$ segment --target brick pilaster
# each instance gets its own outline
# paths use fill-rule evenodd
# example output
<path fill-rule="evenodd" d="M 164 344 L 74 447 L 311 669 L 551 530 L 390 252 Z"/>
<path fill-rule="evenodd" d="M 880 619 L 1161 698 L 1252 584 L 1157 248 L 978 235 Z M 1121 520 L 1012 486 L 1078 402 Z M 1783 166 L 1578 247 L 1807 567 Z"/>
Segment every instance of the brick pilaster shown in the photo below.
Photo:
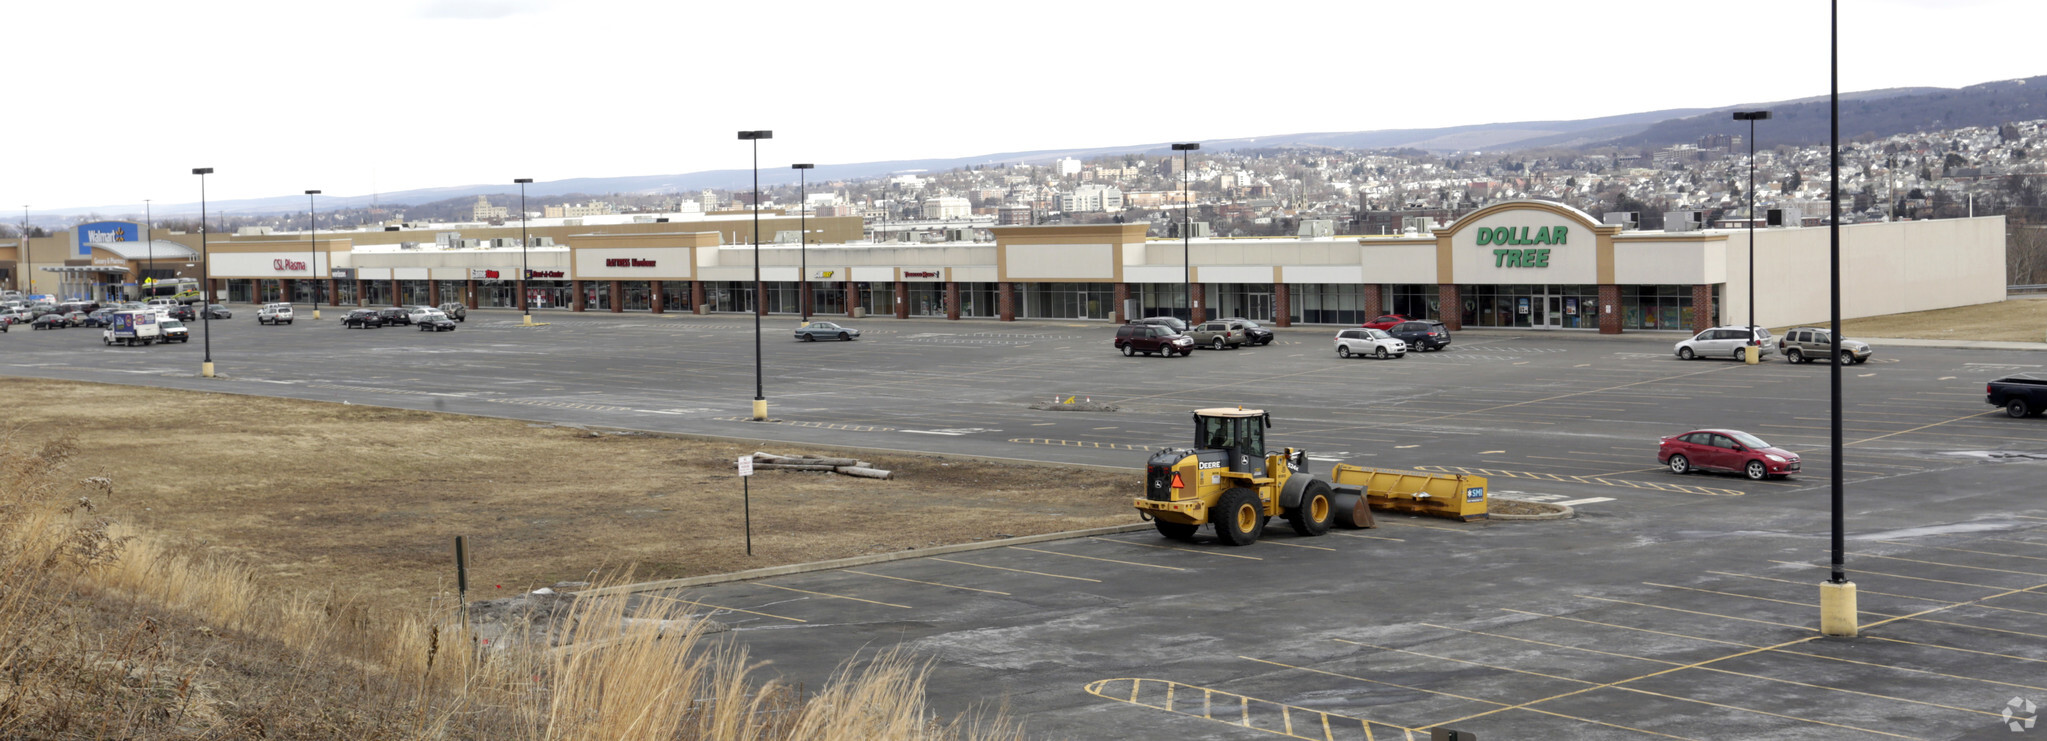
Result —
<path fill-rule="evenodd" d="M 1206 322 L 1205 285 L 1199 282 L 1191 284 L 1191 301 L 1190 324 L 1200 324 Z"/>
<path fill-rule="evenodd" d="M 1462 328 L 1462 304 L 1460 292 L 1456 284 L 1438 284 L 1438 290 L 1441 319 L 1446 329 L 1459 332 Z"/>
<path fill-rule="evenodd" d="M 391 304 L 395 307 L 403 305 L 403 297 L 400 288 L 400 281 L 394 277 L 389 282 L 391 297 Z"/>
<path fill-rule="evenodd" d="M 655 314 L 661 314 L 665 313 L 665 298 L 663 281 L 649 281 L 649 288 L 651 292 L 650 299 L 650 304 L 651 312 Z"/>
<path fill-rule="evenodd" d="M 1693 310 L 1691 331 L 1695 334 L 1715 326 L 1712 299 L 1712 286 L 1708 284 L 1692 285 L 1691 293 Z"/>
<path fill-rule="evenodd" d="M 1291 305 L 1290 284 L 1282 283 L 1274 283 L 1275 305 L 1275 322 L 1278 327 L 1291 327 Z"/>
<path fill-rule="evenodd" d="M 908 287 L 906 282 L 898 280 L 894 284 L 894 316 L 898 319 L 907 319 L 909 310 L 908 299 Z"/>
<path fill-rule="evenodd" d="M 1124 307 L 1130 296 L 1132 286 L 1128 283 L 1115 283 L 1113 296 L 1114 304 L 1112 315 L 1113 322 L 1120 324 L 1129 321 L 1134 318 L 1125 316 Z"/>
<path fill-rule="evenodd" d="M 1008 282 L 999 282 L 997 286 L 998 298 L 998 312 L 1000 321 L 1008 322 L 1015 320 L 1015 297 L 1013 284 Z"/>
<path fill-rule="evenodd" d="M 851 271 L 847 270 L 847 279 L 843 282 L 846 298 L 846 315 L 851 318 L 855 309 L 862 306 L 862 298 L 857 288 L 857 283 L 851 279 Z"/>
<path fill-rule="evenodd" d="M 579 280 L 571 280 L 571 310 L 574 312 L 582 312 L 586 310 L 586 302 L 583 290 L 583 281 Z"/>
<path fill-rule="evenodd" d="M 960 295 L 958 283 L 954 281 L 946 281 L 945 286 L 945 293 L 947 308 L 947 320 L 957 320 L 961 317 L 960 308 Z"/>
<path fill-rule="evenodd" d="M 623 313 L 623 296 L 622 281 L 614 280 L 609 282 L 610 309 L 612 313 Z"/>
<path fill-rule="evenodd" d="M 442 303 L 440 295 L 440 281 L 430 279 L 428 282 L 429 286 L 429 295 L 428 306 L 438 307 Z"/>
<path fill-rule="evenodd" d="M 700 311 L 704 304 L 704 287 L 701 281 L 693 280 L 689 281 L 690 307 L 692 312 Z"/>
<path fill-rule="evenodd" d="M 1619 285 L 1598 285 L 1599 305 L 1596 309 L 1599 317 L 1599 333 L 1604 334 L 1617 334 L 1623 332 L 1621 319 L 1623 309 L 1620 304 L 1621 295 Z"/>
<path fill-rule="evenodd" d="M 1382 295 L 1383 288 L 1382 284 L 1368 283 L 1362 286 L 1362 310 L 1368 320 L 1388 312 Z"/>

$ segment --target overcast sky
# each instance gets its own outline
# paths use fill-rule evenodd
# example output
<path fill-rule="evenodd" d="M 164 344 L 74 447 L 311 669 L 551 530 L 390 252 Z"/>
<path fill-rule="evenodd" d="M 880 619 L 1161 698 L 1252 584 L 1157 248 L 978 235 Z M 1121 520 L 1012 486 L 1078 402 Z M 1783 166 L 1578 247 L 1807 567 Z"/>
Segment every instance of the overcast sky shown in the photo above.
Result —
<path fill-rule="evenodd" d="M 314 187 L 339 196 L 478 183 L 689 172 L 750 166 L 738 129 L 773 129 L 761 148 L 761 167 L 972 155 L 1025 150 L 1602 116 L 1666 108 L 1719 106 L 1826 94 L 1828 4 L 1817 0 L 1722 0 L 1699 2 L 1467 0 L 1006 2 L 677 2 L 669 0 L 358 0 L 354 2 L 30 2 L 0 7 L 12 95 L 1 129 L 0 209 L 191 203 L 199 194 L 192 167 L 211 166 L 210 200 L 289 195 Z M 1842 90 L 1963 85 L 2047 73 L 2034 47 L 2047 5 L 2039 0 L 1846 0 L 1842 17 Z"/>

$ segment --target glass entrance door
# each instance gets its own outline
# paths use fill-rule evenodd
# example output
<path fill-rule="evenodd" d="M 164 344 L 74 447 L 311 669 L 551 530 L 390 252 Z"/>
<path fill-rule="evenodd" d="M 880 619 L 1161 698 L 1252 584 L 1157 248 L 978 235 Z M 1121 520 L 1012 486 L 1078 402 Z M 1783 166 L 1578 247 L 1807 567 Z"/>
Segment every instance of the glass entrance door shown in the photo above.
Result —
<path fill-rule="evenodd" d="M 1245 301 L 1245 312 L 1242 317 L 1258 321 L 1274 321 L 1272 294 L 1246 294 Z"/>
<path fill-rule="evenodd" d="M 1547 323 L 1540 326 L 1555 329 L 1563 328 L 1564 314 L 1562 305 L 1564 297 L 1552 295 L 1546 297 L 1546 306 L 1547 310 L 1546 317 Z"/>

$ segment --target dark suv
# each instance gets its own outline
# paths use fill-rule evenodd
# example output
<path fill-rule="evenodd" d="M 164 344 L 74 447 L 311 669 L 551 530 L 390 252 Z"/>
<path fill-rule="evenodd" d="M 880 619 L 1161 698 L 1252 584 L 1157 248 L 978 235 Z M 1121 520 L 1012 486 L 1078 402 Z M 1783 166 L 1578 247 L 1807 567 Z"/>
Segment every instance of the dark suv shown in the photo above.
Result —
<path fill-rule="evenodd" d="M 1184 320 L 1170 316 L 1155 316 L 1131 320 L 1131 324 L 1144 324 L 1168 327 L 1176 334 L 1185 334 L 1189 328 L 1189 324 Z"/>
<path fill-rule="evenodd" d="M 1183 357 L 1190 355 L 1195 345 L 1192 339 L 1175 331 L 1167 325 L 1134 322 L 1120 326 L 1112 344 L 1128 357 L 1140 353 L 1147 355 L 1159 354 L 1169 356 L 1176 353 Z"/>
<path fill-rule="evenodd" d="M 369 309 L 354 309 L 343 317 L 341 321 L 345 328 L 376 328 L 384 326 L 385 322 L 379 310 Z"/>
<path fill-rule="evenodd" d="M 1386 331 L 1393 336 L 1406 342 L 1409 348 L 1424 351 L 1440 350 L 1452 343 L 1450 334 L 1442 322 L 1431 320 L 1410 320 L 1395 325 Z"/>
<path fill-rule="evenodd" d="M 412 309 L 405 307 L 390 307 L 379 310 L 378 314 L 386 326 L 395 325 L 411 326 L 412 322 L 410 316 Z"/>

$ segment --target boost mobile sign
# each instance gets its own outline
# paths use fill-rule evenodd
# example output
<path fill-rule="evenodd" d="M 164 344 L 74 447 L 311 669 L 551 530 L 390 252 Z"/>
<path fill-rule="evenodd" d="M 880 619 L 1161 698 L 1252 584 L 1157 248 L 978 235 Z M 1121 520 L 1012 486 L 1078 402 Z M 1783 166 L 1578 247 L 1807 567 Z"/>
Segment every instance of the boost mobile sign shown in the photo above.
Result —
<path fill-rule="evenodd" d="M 141 238 L 139 226 L 135 223 L 106 221 L 80 225 L 74 229 L 77 239 L 77 257 L 89 257 L 91 253 L 91 245 L 97 243 L 139 242 Z"/>

